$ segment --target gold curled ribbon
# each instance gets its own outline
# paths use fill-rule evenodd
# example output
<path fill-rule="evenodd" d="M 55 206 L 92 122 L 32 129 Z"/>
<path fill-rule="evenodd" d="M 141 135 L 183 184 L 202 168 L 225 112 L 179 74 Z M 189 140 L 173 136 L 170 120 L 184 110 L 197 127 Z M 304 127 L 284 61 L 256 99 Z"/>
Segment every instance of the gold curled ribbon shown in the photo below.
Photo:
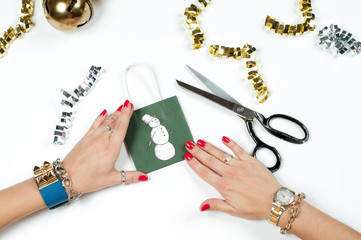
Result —
<path fill-rule="evenodd" d="M 269 95 L 269 91 L 262 78 L 259 71 L 256 58 L 252 55 L 257 49 L 248 44 L 244 44 L 243 48 L 235 48 L 227 47 L 216 45 L 211 45 L 209 49 L 211 54 L 217 57 L 232 57 L 236 59 L 247 59 L 246 63 L 246 67 L 251 70 L 248 73 L 248 79 L 252 81 L 253 86 L 257 94 L 257 100 L 260 104 L 266 101 Z M 197 18 L 201 12 L 203 12 L 207 6 L 211 3 L 211 0 L 198 0 L 200 8 L 193 4 L 189 7 L 185 9 L 184 14 L 186 17 L 186 22 L 185 26 L 187 30 L 189 30 L 193 39 L 193 49 L 198 49 L 204 47 L 204 34 L 199 25 L 197 21 Z"/>
<path fill-rule="evenodd" d="M 269 29 L 277 34 L 286 35 L 291 35 L 298 36 L 304 33 L 309 31 L 313 31 L 316 27 L 315 25 L 311 26 L 314 20 L 315 20 L 315 16 L 312 12 L 311 0 L 300 0 L 299 3 L 299 8 L 302 13 L 303 19 L 303 23 L 301 24 L 285 24 L 276 20 L 276 19 L 269 16 L 266 17 L 265 24 L 266 27 L 271 28 Z"/>
<path fill-rule="evenodd" d="M 193 44 L 193 50 L 198 49 L 203 47 L 204 39 L 204 34 L 199 25 L 197 21 L 198 14 L 205 10 L 206 7 L 210 4 L 211 0 L 198 0 L 198 2 L 202 5 L 198 7 L 196 5 L 192 4 L 187 8 L 185 9 L 184 14 L 186 17 L 186 22 L 185 26 L 187 30 L 189 30 L 192 37 L 193 37 L 193 41 L 192 46 Z"/>
<path fill-rule="evenodd" d="M 6 52 L 6 50 L 9 46 L 11 42 L 18 38 L 24 33 L 29 32 L 31 26 L 35 24 L 30 20 L 34 13 L 34 5 L 33 0 L 22 0 L 22 4 L 21 13 L 26 15 L 20 17 L 20 24 L 16 25 L 15 29 L 11 26 L 4 32 L 2 37 L 0 37 L 0 58 L 4 56 Z"/>
<path fill-rule="evenodd" d="M 246 43 L 242 48 L 238 47 L 236 48 L 217 45 L 211 45 L 209 48 L 210 53 L 214 56 L 217 57 L 232 58 L 237 59 L 246 59 L 246 66 L 249 70 L 247 78 L 251 81 L 254 88 L 257 94 L 257 102 L 261 103 L 265 102 L 269 96 L 269 91 L 262 78 L 259 72 L 259 68 L 257 62 L 257 60 L 253 53 L 256 51 L 256 48 Z"/>

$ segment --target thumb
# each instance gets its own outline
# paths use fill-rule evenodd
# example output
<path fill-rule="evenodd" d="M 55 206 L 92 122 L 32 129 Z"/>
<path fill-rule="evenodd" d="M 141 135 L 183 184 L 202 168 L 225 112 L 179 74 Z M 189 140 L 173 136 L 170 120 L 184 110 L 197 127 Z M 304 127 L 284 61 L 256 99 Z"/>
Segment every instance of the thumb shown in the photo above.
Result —
<path fill-rule="evenodd" d="M 119 172 L 118 170 L 114 170 L 111 174 L 110 178 L 111 178 L 112 185 L 122 184 L 126 184 L 135 183 L 141 181 L 146 181 L 148 180 L 148 176 L 144 173 L 137 171 L 124 171 L 124 174 L 121 169 Z"/>
<path fill-rule="evenodd" d="M 221 211 L 229 214 L 233 211 L 233 207 L 226 202 L 225 200 L 221 199 L 211 198 L 213 199 L 208 199 L 202 203 L 200 207 L 200 211 Z"/>

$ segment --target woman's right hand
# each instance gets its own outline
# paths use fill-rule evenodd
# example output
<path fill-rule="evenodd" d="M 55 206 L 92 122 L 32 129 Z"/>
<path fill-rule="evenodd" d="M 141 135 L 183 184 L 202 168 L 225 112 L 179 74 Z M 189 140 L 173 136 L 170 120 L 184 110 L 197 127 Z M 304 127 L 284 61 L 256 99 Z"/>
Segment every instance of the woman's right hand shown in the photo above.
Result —
<path fill-rule="evenodd" d="M 129 122 L 133 112 L 133 104 L 127 100 L 124 104 L 119 107 L 115 112 L 108 117 L 108 112 L 105 110 L 97 117 L 93 124 L 85 135 L 70 152 L 63 161 L 63 166 L 69 175 L 73 184 L 72 189 L 80 192 L 87 193 L 100 190 L 104 188 L 123 183 L 123 177 L 121 172 L 115 169 L 115 164 L 119 156 L 120 150 L 126 134 Z M 125 171 L 125 183 L 134 183 L 140 181 L 147 181 L 148 177 L 144 173 L 137 171 Z M 113 129 L 110 131 L 106 128 Z"/>
<path fill-rule="evenodd" d="M 245 152 L 237 143 L 227 137 L 223 137 L 222 140 L 225 145 L 230 148 L 236 157 L 231 158 L 229 165 L 225 164 L 225 159 L 230 155 L 217 148 L 210 143 L 203 140 L 198 140 L 196 145 L 188 140 L 186 147 L 189 152 L 184 155 L 189 165 L 193 170 L 197 174 L 204 180 L 218 190 L 225 199 L 209 199 L 203 202 L 200 207 L 201 211 L 209 210 L 214 211 L 222 211 L 232 215 L 248 219 L 268 219 L 272 205 L 273 195 L 281 186 L 272 173 L 259 161 Z"/>

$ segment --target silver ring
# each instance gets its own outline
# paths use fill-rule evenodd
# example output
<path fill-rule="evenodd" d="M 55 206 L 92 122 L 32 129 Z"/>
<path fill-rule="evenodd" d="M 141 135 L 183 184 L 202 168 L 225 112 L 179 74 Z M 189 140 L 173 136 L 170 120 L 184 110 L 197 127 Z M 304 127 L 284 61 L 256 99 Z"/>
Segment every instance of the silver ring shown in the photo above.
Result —
<path fill-rule="evenodd" d="M 232 160 L 233 157 L 232 156 L 228 156 L 225 158 L 225 162 L 223 162 L 227 165 L 229 165 L 231 160 Z"/>
<path fill-rule="evenodd" d="M 125 184 L 125 171 L 123 170 L 121 170 L 122 176 L 122 184 Z"/>
<path fill-rule="evenodd" d="M 108 132 L 113 133 L 113 129 L 112 129 L 108 126 L 106 126 L 106 131 L 110 131 Z"/>

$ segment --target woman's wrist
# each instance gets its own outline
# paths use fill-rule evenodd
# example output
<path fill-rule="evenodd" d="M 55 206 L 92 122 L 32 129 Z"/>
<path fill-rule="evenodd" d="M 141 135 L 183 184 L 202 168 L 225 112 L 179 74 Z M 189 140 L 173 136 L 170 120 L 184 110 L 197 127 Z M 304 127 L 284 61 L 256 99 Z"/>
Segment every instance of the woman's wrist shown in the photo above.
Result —
<path fill-rule="evenodd" d="M 65 171 L 67 174 L 69 179 L 71 179 L 71 185 L 73 190 L 78 190 L 82 188 L 83 187 L 79 187 L 79 185 L 82 185 L 77 177 L 77 172 L 79 172 L 79 169 L 77 165 L 76 167 L 76 161 L 73 161 L 73 159 L 67 159 L 70 157 L 66 157 L 62 162 L 62 166 Z M 66 188 L 66 192 L 69 194 L 70 190 Z M 82 191 L 82 192 L 86 193 L 83 191 Z"/>
<path fill-rule="evenodd" d="M 58 159 L 51 164 L 51 163 L 45 161 L 43 165 L 39 167 L 40 166 L 35 166 L 33 172 L 34 170 L 34 179 L 37 187 L 44 201 L 49 209 L 54 209 L 65 204 L 70 200 L 69 196 L 65 190 L 71 186 L 71 181 L 68 181 L 63 177 L 67 175 L 63 173 L 60 160 Z M 71 187 L 70 192 L 71 194 Z"/>
<path fill-rule="evenodd" d="M 278 222 L 278 226 L 283 229 L 283 227 L 284 229 L 290 217 L 291 207 L 290 207 L 288 208 L 282 213 Z"/>
<path fill-rule="evenodd" d="M 291 226 L 294 226 L 293 221 L 295 221 L 298 217 L 298 213 L 304 209 L 305 204 L 307 205 L 303 199 L 305 198 L 305 194 L 302 193 L 295 196 L 294 203 L 293 205 L 286 209 L 280 217 L 278 226 L 282 229 L 281 231 L 282 235 L 288 232 L 291 232 Z"/>
<path fill-rule="evenodd" d="M 78 200 L 83 193 L 81 192 L 76 191 L 74 187 L 73 182 L 70 176 L 67 171 L 64 167 L 64 165 L 60 159 L 58 158 L 57 160 L 53 162 L 54 168 L 58 176 L 61 181 L 62 185 L 68 196 L 68 200 L 69 204 L 73 203 L 73 202 Z"/>
<path fill-rule="evenodd" d="M 283 186 L 281 185 L 279 183 L 271 187 L 270 185 L 270 190 L 267 194 L 266 198 L 266 204 L 264 204 L 264 208 L 263 213 L 264 213 L 262 219 L 269 221 L 270 214 L 272 210 L 273 203 L 274 197 L 275 192 L 280 188 Z"/>

